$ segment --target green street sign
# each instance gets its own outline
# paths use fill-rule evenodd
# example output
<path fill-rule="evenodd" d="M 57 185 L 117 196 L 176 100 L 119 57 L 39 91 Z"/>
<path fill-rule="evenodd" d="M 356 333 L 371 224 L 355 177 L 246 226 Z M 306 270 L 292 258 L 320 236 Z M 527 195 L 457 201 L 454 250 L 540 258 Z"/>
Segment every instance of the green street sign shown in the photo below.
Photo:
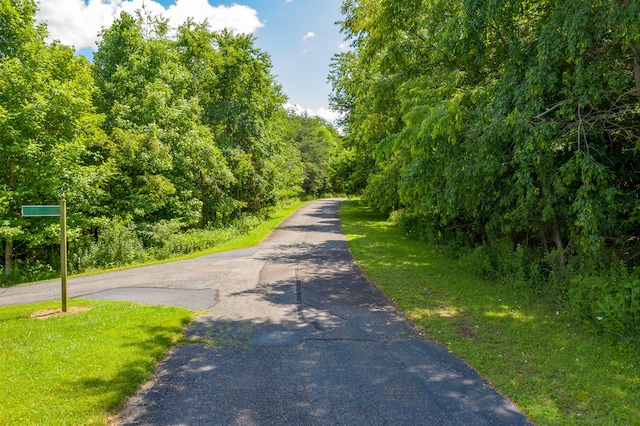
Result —
<path fill-rule="evenodd" d="M 56 216 L 60 216 L 60 205 L 26 205 L 22 207 L 22 216 L 25 217 Z"/>
<path fill-rule="evenodd" d="M 66 200 L 63 193 L 60 200 L 60 205 L 26 205 L 22 206 L 22 216 L 25 217 L 60 216 L 60 222 L 61 240 L 60 244 L 61 288 L 62 311 L 67 313 L 67 241 L 66 208 Z"/>

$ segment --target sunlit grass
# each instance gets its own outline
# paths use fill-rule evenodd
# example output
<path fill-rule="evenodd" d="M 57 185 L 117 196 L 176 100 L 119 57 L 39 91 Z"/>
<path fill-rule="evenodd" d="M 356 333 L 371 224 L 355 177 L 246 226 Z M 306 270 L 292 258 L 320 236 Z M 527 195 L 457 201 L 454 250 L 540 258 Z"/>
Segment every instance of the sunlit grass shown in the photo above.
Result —
<path fill-rule="evenodd" d="M 59 309 L 59 301 L 0 307 L 0 421 L 2 425 L 43 425 L 106 424 L 109 416 L 117 412 L 124 400 L 134 392 L 149 376 L 169 348 L 182 338 L 183 329 L 192 319 L 194 313 L 184 308 L 140 306 L 132 303 L 121 303 L 72 299 L 69 303 L 69 311 L 82 307 L 91 309 L 56 317 L 29 318 L 34 312 Z M 172 259 L 185 259 L 211 253 L 253 246 L 263 240 L 285 219 L 306 202 L 298 202 L 273 212 L 268 219 L 247 233 L 204 251 Z"/>
<path fill-rule="evenodd" d="M 54 310 L 60 307 L 57 302 L 46 302 L 0 308 L 0 417 L 0 425 L 50 425 L 103 424 L 151 373 L 168 348 L 181 338 L 184 328 L 192 319 L 192 312 L 184 308 L 141 306 L 131 303 L 80 300 L 74 299 L 69 302 L 69 312 L 81 306 L 87 310 L 54 317 L 32 318 L 32 314 L 45 310 Z"/>
<path fill-rule="evenodd" d="M 507 283 L 490 282 L 479 278 L 466 266 L 441 254 L 433 247 L 410 239 L 396 226 L 368 210 L 357 201 L 348 201 L 341 205 L 341 218 L 354 256 L 365 272 L 407 315 L 425 336 L 446 346 L 472 366 L 506 396 L 513 400 L 532 421 L 541 425 L 640 425 L 640 356 L 637 349 L 614 342 L 590 332 L 574 318 L 550 302 L 524 296 Z"/>
<path fill-rule="evenodd" d="M 152 265 L 190 259 L 209 254 L 254 246 L 260 242 L 265 238 L 274 230 L 288 217 L 299 208 L 309 201 L 296 201 L 276 209 L 269 214 L 267 219 L 261 222 L 255 227 L 245 233 L 240 234 L 236 234 L 227 240 L 206 249 L 186 254 L 161 259 L 151 260 L 143 263 L 139 263 L 108 269 L 112 271 L 124 270 L 136 267 Z M 106 270 L 93 269 L 73 276 L 84 276 L 99 273 L 106 272 Z"/>

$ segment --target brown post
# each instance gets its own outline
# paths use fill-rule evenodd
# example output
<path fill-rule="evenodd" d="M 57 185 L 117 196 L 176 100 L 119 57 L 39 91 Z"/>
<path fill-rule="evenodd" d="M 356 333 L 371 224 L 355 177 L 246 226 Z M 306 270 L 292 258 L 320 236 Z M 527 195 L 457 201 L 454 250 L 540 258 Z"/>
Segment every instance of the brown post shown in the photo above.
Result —
<path fill-rule="evenodd" d="M 62 311 L 67 313 L 67 249 L 66 226 L 66 202 L 64 194 L 62 194 L 60 202 L 60 222 L 61 234 L 60 257 L 60 261 L 62 292 Z"/>

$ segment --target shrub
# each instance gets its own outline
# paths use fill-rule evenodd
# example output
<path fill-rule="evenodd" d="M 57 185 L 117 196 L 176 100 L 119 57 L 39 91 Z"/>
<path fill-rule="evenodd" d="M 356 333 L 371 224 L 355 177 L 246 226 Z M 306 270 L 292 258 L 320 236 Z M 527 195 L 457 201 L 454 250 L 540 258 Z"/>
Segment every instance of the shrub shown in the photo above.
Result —
<path fill-rule="evenodd" d="M 223 229 L 203 230 L 189 230 L 182 233 L 169 235 L 162 246 L 153 249 L 153 257 L 157 259 L 165 259 L 180 255 L 187 254 L 207 249 L 228 240 L 239 233 L 236 230 L 228 228 Z"/>
<path fill-rule="evenodd" d="M 623 264 L 619 263 L 612 266 L 608 275 L 592 276 L 579 276 L 570 280 L 571 285 L 568 291 L 569 300 L 573 308 L 585 319 L 592 323 L 596 329 L 603 332 L 610 333 L 625 337 L 640 335 L 640 279 L 637 275 L 630 273 Z"/>
<path fill-rule="evenodd" d="M 13 264 L 12 273 L 8 276 L 4 276 L 4 270 L 0 268 L 0 286 L 10 285 L 14 285 L 19 283 L 41 281 L 55 278 L 60 276 L 59 269 L 47 263 L 42 262 L 38 260 L 33 260 L 30 262 L 27 260 L 16 259 Z M 59 267 L 59 261 L 57 266 Z"/>
<path fill-rule="evenodd" d="M 79 269 L 95 268 L 107 268 L 145 261 L 147 257 L 144 247 L 136 232 L 136 227 L 130 217 L 124 218 L 116 217 L 111 219 L 103 218 L 99 220 L 99 228 L 97 240 L 91 243 L 90 246 L 78 255 L 78 265 Z"/>

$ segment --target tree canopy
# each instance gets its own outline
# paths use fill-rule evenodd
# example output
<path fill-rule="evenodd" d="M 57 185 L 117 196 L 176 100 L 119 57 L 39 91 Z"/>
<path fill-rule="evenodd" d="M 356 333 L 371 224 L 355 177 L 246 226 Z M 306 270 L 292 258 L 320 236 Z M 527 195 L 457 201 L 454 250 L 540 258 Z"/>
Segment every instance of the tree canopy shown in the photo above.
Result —
<path fill-rule="evenodd" d="M 640 256 L 638 244 L 640 165 L 638 152 L 640 81 L 640 4 L 626 0 L 591 1 L 465 0 L 449 1 L 399 0 L 345 0 L 341 28 L 351 43 L 351 50 L 336 56 L 332 66 L 333 106 L 345 114 L 346 144 L 352 146 L 366 171 L 366 179 L 354 168 L 351 181 L 360 183 L 367 201 L 381 212 L 399 211 L 410 232 L 473 247 L 485 247 L 475 251 L 476 256 L 487 252 L 484 269 L 520 270 L 534 286 L 562 282 L 554 291 L 574 295 L 591 285 L 581 277 L 608 274 L 612 264 L 635 267 Z M 640 282 L 629 277 L 624 290 L 598 289 L 595 299 L 618 298 L 623 301 L 598 310 L 635 309 L 632 322 L 638 327 Z"/>
<path fill-rule="evenodd" d="M 161 250 L 168 236 L 234 225 L 250 216 L 260 215 L 280 201 L 306 193 L 315 195 L 329 190 L 329 151 L 338 146 L 336 129 L 321 119 L 297 117 L 285 109 L 286 98 L 271 71 L 270 55 L 256 48 L 253 36 L 211 31 L 207 23 L 190 20 L 175 29 L 168 21 L 141 10 L 133 15 L 122 13 L 111 26 L 102 30 L 92 63 L 58 42 L 46 43 L 47 27 L 34 21 L 37 7 L 33 0 L 0 0 L 0 169 L 4 171 L 0 188 L 0 252 L 4 255 L 3 280 L 16 281 L 47 276 L 58 268 L 57 247 L 60 232 L 57 222 L 48 219 L 30 220 L 20 217 L 21 204 L 57 204 L 63 193 L 68 203 L 72 268 L 103 266 L 144 259 L 146 251 Z M 298 131 L 308 126 L 311 132 Z"/>

